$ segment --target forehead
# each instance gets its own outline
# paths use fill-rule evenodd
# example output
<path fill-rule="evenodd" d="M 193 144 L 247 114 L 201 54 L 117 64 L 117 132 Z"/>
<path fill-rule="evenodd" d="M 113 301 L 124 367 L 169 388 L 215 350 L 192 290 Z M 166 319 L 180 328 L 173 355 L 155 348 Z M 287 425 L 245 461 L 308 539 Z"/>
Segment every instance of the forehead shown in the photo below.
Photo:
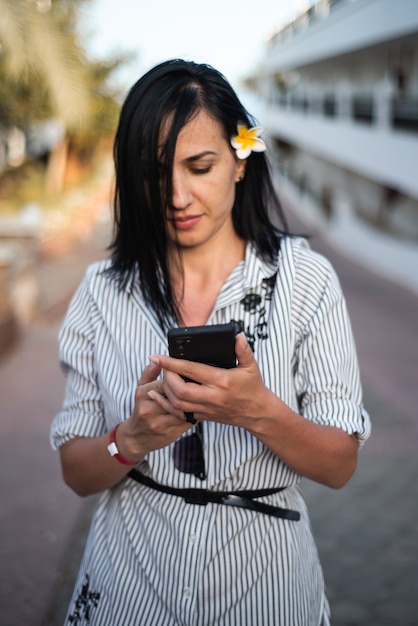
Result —
<path fill-rule="evenodd" d="M 218 153 L 226 149 L 229 145 L 223 125 L 219 121 L 213 117 L 205 109 L 200 109 L 183 127 L 180 131 L 172 144 L 169 138 L 172 117 L 168 118 L 161 128 L 160 139 L 158 147 L 159 158 L 164 159 L 164 154 L 167 155 L 167 139 L 172 146 L 174 159 L 179 160 L 189 159 L 199 154 L 208 152 Z"/>
<path fill-rule="evenodd" d="M 177 157 L 182 153 L 186 152 L 214 150 L 217 146 L 219 150 L 221 144 L 226 141 L 225 132 L 220 122 L 208 114 L 206 110 L 199 110 L 193 117 L 180 131 L 175 142 L 175 153 Z M 169 118 L 162 128 L 161 137 L 161 141 L 159 147 L 159 152 L 164 151 L 171 120 Z"/>
<path fill-rule="evenodd" d="M 204 110 L 200 110 L 193 118 L 193 119 L 184 126 L 180 132 L 177 139 L 177 148 L 180 144 L 195 143 L 216 143 L 225 139 L 223 128 L 219 121 L 215 119 Z"/>

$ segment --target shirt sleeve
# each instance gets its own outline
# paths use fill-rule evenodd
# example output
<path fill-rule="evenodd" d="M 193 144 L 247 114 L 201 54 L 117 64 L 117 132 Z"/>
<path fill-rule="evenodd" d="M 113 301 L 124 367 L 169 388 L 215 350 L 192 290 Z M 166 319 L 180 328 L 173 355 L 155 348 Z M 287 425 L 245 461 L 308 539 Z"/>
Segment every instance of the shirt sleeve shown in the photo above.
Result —
<path fill-rule="evenodd" d="M 331 265 L 326 259 L 310 250 L 302 250 L 297 264 L 294 297 L 294 311 L 297 333 L 294 370 L 296 389 L 301 415 L 316 423 L 338 427 L 350 434 L 356 433 L 360 447 L 370 435 L 371 427 L 370 418 L 362 403 L 362 391 L 355 345 L 346 305 L 337 276 Z"/>
<path fill-rule="evenodd" d="M 51 426 L 50 437 L 52 447 L 58 449 L 62 444 L 76 436 L 87 437 L 98 436 L 106 431 L 103 406 L 96 368 L 95 324 L 98 314 L 97 306 L 90 292 L 89 283 L 89 271 L 86 276 L 73 297 L 59 335 L 59 347 L 60 365 L 66 378 L 66 390 L 62 410 L 55 417 Z"/>

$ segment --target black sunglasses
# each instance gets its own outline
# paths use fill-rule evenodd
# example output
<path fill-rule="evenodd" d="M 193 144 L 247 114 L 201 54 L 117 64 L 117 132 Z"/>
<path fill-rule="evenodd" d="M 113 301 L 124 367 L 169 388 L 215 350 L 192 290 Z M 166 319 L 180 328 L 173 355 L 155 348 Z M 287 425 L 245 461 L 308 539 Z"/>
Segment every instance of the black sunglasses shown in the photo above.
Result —
<path fill-rule="evenodd" d="M 201 422 L 198 422 L 196 429 L 193 433 L 178 440 L 175 444 L 173 452 L 173 459 L 175 467 L 180 471 L 184 473 L 193 474 L 202 480 L 206 477 L 205 468 L 205 463 L 203 449 L 203 427 Z"/>

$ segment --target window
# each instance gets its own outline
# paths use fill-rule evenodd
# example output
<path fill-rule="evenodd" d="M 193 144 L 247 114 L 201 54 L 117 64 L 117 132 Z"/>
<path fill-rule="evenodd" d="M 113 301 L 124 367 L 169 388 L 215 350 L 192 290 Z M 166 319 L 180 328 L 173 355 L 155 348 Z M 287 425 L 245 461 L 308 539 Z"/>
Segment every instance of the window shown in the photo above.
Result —
<path fill-rule="evenodd" d="M 372 96 L 354 96 L 352 102 L 352 117 L 357 121 L 368 123 L 372 123 L 374 118 L 374 104 Z"/>
<path fill-rule="evenodd" d="M 392 124 L 393 128 L 418 132 L 418 98 L 398 98 L 392 101 Z"/>
<path fill-rule="evenodd" d="M 323 101 L 323 111 L 326 117 L 335 117 L 336 113 L 336 100 L 334 95 L 332 94 L 328 94 L 330 95 L 325 95 Z"/>

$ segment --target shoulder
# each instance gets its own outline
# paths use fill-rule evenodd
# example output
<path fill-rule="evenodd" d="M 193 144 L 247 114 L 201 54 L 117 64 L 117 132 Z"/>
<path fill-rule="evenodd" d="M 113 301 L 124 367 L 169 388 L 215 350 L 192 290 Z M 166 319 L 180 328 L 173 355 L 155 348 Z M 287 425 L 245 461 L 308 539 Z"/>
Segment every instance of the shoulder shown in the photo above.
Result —
<path fill-rule="evenodd" d="M 311 249 L 308 241 L 302 238 L 285 238 L 282 242 L 280 253 L 279 272 L 281 286 L 288 299 L 292 314 L 292 318 L 296 326 L 304 327 L 313 319 L 319 318 L 332 308 L 344 306 L 344 297 L 338 277 L 329 259 Z"/>
<path fill-rule="evenodd" d="M 112 266 L 110 259 L 96 262 L 88 266 L 76 293 L 83 293 L 87 296 L 88 295 L 95 300 L 97 299 L 101 300 L 108 297 L 112 291 L 120 291 L 118 278 L 111 271 Z"/>
<path fill-rule="evenodd" d="M 64 327 L 73 324 L 77 321 L 81 324 L 81 319 L 85 323 L 95 315 L 100 309 L 103 302 L 109 301 L 111 292 L 117 290 L 117 284 L 108 271 L 111 266 L 110 260 L 102 260 L 94 263 L 88 266 L 82 279 L 71 299 L 64 321 Z"/>
<path fill-rule="evenodd" d="M 321 254 L 313 250 L 309 242 L 306 238 L 298 236 L 286 236 L 281 239 L 280 248 L 280 253 L 283 259 L 293 262 L 294 266 L 299 269 L 303 269 L 312 265 L 316 265 L 327 270 L 331 267 L 329 260 Z"/>
<path fill-rule="evenodd" d="M 95 262 L 87 267 L 82 283 L 85 283 L 93 287 L 97 282 L 101 283 L 109 281 L 110 277 L 111 261 L 108 259 Z"/>
<path fill-rule="evenodd" d="M 331 263 L 326 257 L 312 249 L 309 243 L 305 238 L 299 237 L 285 237 L 281 242 L 280 253 L 280 257 L 282 269 L 287 271 L 291 274 L 296 287 L 323 289 L 327 283 L 329 285 L 334 285 L 339 288 L 339 282 L 335 271 Z"/>

